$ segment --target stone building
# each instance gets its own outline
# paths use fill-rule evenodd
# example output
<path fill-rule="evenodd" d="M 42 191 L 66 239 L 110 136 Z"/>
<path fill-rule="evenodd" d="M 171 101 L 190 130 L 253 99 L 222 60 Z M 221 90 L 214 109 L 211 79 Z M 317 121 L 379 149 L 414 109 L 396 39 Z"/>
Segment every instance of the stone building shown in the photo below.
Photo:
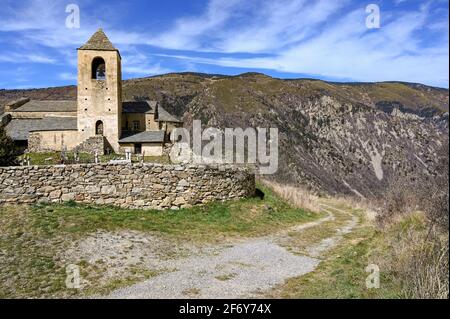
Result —
<path fill-rule="evenodd" d="M 40 101 L 24 98 L 7 104 L 2 121 L 7 123 L 6 128 L 7 133 L 16 143 L 33 152 L 72 150 L 77 150 L 81 152 L 96 152 L 105 153 L 109 152 L 122 153 L 128 148 L 134 153 L 143 153 L 150 156 L 162 156 L 164 144 L 170 141 L 170 135 L 173 128 L 182 125 L 182 121 L 168 113 L 157 101 L 122 101 L 122 84 L 121 55 L 100 28 L 89 40 L 86 44 L 78 48 L 78 68 L 77 101 Z"/>

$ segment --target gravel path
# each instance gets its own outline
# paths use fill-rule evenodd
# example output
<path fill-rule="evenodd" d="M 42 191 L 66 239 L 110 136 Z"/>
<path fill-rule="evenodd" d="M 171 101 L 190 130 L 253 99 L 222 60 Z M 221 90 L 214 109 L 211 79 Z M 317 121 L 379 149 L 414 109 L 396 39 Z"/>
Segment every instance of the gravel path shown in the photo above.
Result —
<path fill-rule="evenodd" d="M 232 245 L 209 247 L 201 252 L 184 258 L 156 261 L 152 266 L 167 270 L 158 276 L 134 285 L 114 291 L 109 295 L 101 298 L 244 298 L 261 297 L 264 292 L 292 277 L 298 277 L 314 270 L 320 262 L 319 256 L 338 242 L 340 238 L 357 224 L 357 220 L 354 216 L 343 229 L 336 229 L 336 235 L 311 246 L 308 250 L 309 256 L 297 255 L 290 252 L 276 243 L 280 238 L 284 238 L 288 232 L 299 231 L 312 227 L 318 227 L 325 221 L 333 220 L 334 216 L 332 211 L 323 206 L 324 210 L 328 212 L 328 216 L 317 221 L 297 226 L 274 235 L 238 242 Z"/>

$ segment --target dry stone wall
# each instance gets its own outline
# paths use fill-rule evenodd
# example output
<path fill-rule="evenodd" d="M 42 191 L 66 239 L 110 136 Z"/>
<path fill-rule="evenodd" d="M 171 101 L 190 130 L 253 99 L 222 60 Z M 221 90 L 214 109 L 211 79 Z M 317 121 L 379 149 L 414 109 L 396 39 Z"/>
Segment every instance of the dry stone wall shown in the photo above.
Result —
<path fill-rule="evenodd" d="M 29 133 L 28 142 L 28 148 L 27 148 L 29 152 L 41 152 L 48 151 L 41 148 L 41 136 L 39 133 L 35 132 L 31 132 Z"/>
<path fill-rule="evenodd" d="M 169 208 L 174 209 L 184 208 L 217 200 L 229 200 L 252 196 L 255 190 L 255 176 L 251 169 L 241 167 L 229 166 L 183 165 L 139 164 L 111 164 L 90 164 L 43 166 L 0 167 L 0 205 L 8 204 L 25 203 L 53 202 L 58 203 L 72 200 L 77 202 L 103 205 L 108 204 L 126 208 L 163 209 Z"/>
<path fill-rule="evenodd" d="M 81 152 L 94 154 L 96 153 L 100 155 L 104 154 L 106 149 L 109 147 L 109 150 L 113 150 L 112 149 L 107 142 L 105 137 L 101 136 L 94 136 L 87 139 L 76 147 L 75 148 L 76 151 Z"/>

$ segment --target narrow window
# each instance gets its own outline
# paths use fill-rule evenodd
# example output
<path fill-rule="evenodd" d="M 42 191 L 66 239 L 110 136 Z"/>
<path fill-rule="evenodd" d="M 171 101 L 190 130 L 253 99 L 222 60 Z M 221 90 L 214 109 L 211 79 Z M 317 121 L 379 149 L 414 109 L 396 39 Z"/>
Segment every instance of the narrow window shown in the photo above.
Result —
<path fill-rule="evenodd" d="M 96 124 L 96 135 L 103 135 L 104 130 L 103 123 L 102 121 L 97 121 Z"/>
<path fill-rule="evenodd" d="M 139 131 L 140 129 L 140 121 L 133 121 L 133 130 L 135 131 Z"/>
<path fill-rule="evenodd" d="M 106 71 L 105 62 L 103 58 L 97 57 L 93 59 L 92 66 L 92 79 L 101 80 L 105 80 L 106 76 Z"/>

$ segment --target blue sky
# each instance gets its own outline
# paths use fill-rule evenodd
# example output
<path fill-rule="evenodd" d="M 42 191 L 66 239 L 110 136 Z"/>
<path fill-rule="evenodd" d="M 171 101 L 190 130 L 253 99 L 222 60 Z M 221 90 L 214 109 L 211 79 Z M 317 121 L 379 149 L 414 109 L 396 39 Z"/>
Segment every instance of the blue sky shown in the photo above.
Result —
<path fill-rule="evenodd" d="M 116 47 L 122 52 L 124 78 L 142 77 L 172 72 L 198 72 L 228 74 L 232 75 L 250 71 L 261 72 L 277 77 L 286 78 L 308 77 L 336 81 L 387 81 L 394 80 L 420 83 L 449 88 L 449 51 L 448 0 L 366 0 L 180 0 L 94 1 L 90 0 L 1 0 L 0 13 L 0 89 L 43 87 L 76 84 L 76 49 L 88 40 L 98 27 L 102 27 Z M 366 7 L 371 4 L 379 5 L 381 22 L 380 29 L 368 29 Z M 76 4 L 80 9 L 80 28 L 67 28 L 66 20 L 70 13 L 65 13 L 68 4 Z"/>

